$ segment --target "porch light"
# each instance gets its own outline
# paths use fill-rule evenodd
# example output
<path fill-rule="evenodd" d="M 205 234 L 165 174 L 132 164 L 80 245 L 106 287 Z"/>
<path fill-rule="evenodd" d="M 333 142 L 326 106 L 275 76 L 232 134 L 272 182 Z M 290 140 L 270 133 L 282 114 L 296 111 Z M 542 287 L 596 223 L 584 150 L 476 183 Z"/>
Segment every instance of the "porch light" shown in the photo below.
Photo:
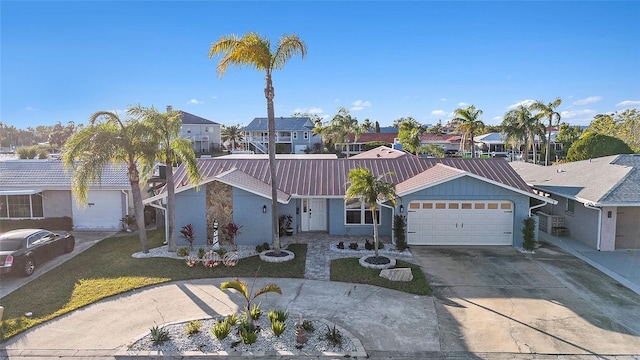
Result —
<path fill-rule="evenodd" d="M 401 204 L 399 208 L 400 213 L 403 213 L 404 211 L 404 206 Z"/>
<path fill-rule="evenodd" d="M 263 213 L 267 213 L 267 206 L 265 205 L 263 205 L 262 211 Z"/>

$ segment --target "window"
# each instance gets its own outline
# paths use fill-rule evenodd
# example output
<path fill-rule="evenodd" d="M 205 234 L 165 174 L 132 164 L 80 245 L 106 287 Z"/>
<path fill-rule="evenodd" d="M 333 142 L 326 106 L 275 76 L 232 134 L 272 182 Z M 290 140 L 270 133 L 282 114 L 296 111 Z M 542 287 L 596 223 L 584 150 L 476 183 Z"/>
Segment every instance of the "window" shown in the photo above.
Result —
<path fill-rule="evenodd" d="M 298 133 L 299 132 L 296 131 L 292 132 L 292 135 L 293 139 L 297 139 L 298 137 Z"/>
<path fill-rule="evenodd" d="M 309 132 L 304 131 L 306 132 L 303 133 L 304 139 L 308 139 L 309 137 Z"/>
<path fill-rule="evenodd" d="M 0 196 L 0 218 L 43 218 L 43 212 L 42 197 L 38 194 L 34 194 L 32 195 L 10 195 Z"/>
<path fill-rule="evenodd" d="M 575 209 L 575 201 L 570 199 L 567 199 L 566 208 L 566 212 L 570 213 L 574 213 Z"/>
<path fill-rule="evenodd" d="M 359 199 L 355 199 L 345 202 L 345 216 L 346 224 L 373 224 L 373 218 L 371 210 L 365 208 L 365 204 Z M 380 211 L 378 208 L 376 211 L 377 223 L 380 224 Z"/>

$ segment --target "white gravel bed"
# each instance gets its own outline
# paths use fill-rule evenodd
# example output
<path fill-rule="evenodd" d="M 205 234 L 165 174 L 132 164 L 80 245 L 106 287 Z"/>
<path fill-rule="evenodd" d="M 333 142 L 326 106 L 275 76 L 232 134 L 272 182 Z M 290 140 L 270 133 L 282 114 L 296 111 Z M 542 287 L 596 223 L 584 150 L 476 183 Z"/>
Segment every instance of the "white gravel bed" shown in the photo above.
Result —
<path fill-rule="evenodd" d="M 350 242 L 344 242 L 344 249 L 339 249 L 337 246 L 338 243 L 330 243 L 330 250 L 336 252 L 346 254 L 353 254 L 354 256 L 358 256 L 371 254 L 375 254 L 375 250 L 366 250 L 364 242 L 358 244 L 358 250 L 348 249 Z M 397 250 L 393 244 L 385 244 L 383 249 L 378 250 L 379 254 L 384 254 L 396 256 L 413 257 L 412 253 L 407 249 L 401 252 Z"/>
<path fill-rule="evenodd" d="M 145 254 L 141 252 L 139 252 L 132 254 L 132 257 L 137 258 L 141 258 L 164 257 L 178 259 L 184 259 L 184 256 L 179 256 L 174 252 L 168 252 L 168 245 L 164 245 L 156 248 L 149 249 L 149 253 Z M 259 254 L 255 250 L 255 246 L 242 246 L 237 246 L 237 250 L 240 258 L 245 258 Z M 197 252 L 199 247 L 194 247 L 193 252 Z M 203 247 L 207 251 L 211 249 L 208 247 Z M 226 249 L 229 251 L 231 249 Z"/>
<path fill-rule="evenodd" d="M 278 337 L 273 334 L 270 325 L 270 320 L 265 312 L 255 324 L 260 327 L 257 340 L 254 344 L 248 345 L 242 343 L 237 331 L 237 325 L 234 325 L 229 336 L 220 342 L 211 331 L 215 323 L 213 318 L 199 320 L 203 325 L 199 332 L 190 336 L 184 330 L 188 322 L 175 323 L 161 326 L 170 333 L 170 339 L 160 345 L 153 345 L 150 333 L 148 333 L 128 347 L 127 352 L 143 352 L 148 351 L 168 353 L 200 352 L 207 353 L 226 352 L 230 355 L 234 354 L 265 352 L 291 352 L 299 354 L 306 354 L 326 352 L 349 354 L 360 350 L 351 338 L 344 330 L 340 332 L 342 336 L 342 346 L 333 346 L 325 337 L 327 330 L 327 325 L 324 321 L 308 319 L 314 324 L 315 332 L 307 333 L 308 341 L 304 344 L 296 343 L 295 330 L 295 320 L 290 318 L 285 321 L 287 326 L 284 332 Z M 355 340 L 359 345 L 359 340 Z"/>

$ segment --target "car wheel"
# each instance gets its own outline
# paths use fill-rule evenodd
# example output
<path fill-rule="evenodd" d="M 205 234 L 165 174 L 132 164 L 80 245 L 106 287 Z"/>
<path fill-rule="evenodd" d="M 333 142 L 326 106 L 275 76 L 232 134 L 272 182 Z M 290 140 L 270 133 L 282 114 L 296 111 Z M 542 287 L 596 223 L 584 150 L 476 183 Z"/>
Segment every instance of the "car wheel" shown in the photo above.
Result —
<path fill-rule="evenodd" d="M 28 257 L 24 260 L 23 265 L 23 275 L 26 277 L 30 276 L 34 273 L 35 269 L 35 262 L 33 258 L 32 257 Z"/>
<path fill-rule="evenodd" d="M 66 242 L 64 249 L 65 253 L 69 253 L 73 251 L 75 247 L 75 240 L 70 241 Z"/>

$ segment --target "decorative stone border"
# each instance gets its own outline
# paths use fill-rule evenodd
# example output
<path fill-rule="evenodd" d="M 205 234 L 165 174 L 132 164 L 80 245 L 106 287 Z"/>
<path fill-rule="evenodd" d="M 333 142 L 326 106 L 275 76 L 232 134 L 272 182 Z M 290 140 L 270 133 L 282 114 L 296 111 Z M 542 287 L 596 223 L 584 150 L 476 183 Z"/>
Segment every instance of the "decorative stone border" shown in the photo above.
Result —
<path fill-rule="evenodd" d="M 396 259 L 394 258 L 389 257 L 390 261 L 388 264 L 371 264 L 364 261 L 368 258 L 376 255 L 366 255 L 362 257 L 359 260 L 360 265 L 367 268 L 378 269 L 387 269 L 392 268 L 396 266 Z"/>
<path fill-rule="evenodd" d="M 337 243 L 332 243 L 329 245 L 329 249 L 334 252 L 359 255 L 366 254 L 374 254 L 376 250 L 368 250 L 364 249 L 364 245 L 359 243 L 359 247 L 358 250 L 353 250 L 348 248 L 348 243 L 345 243 L 345 248 L 340 250 L 337 246 Z M 379 254 L 385 254 L 393 256 L 409 257 L 413 257 L 413 255 L 408 248 L 401 252 L 395 249 L 388 249 L 387 247 L 392 245 L 385 245 L 385 248 L 378 250 Z"/>
<path fill-rule="evenodd" d="M 274 251 L 272 250 L 268 250 L 264 251 L 259 254 L 260 259 L 267 262 L 277 263 L 289 261 L 294 259 L 296 255 L 292 252 L 287 250 L 281 250 L 283 249 L 279 250 L 282 252 L 287 253 L 287 256 L 277 257 L 270 256 L 266 256 L 266 253 Z"/>
<path fill-rule="evenodd" d="M 339 357 L 346 358 L 359 358 L 357 357 L 367 358 L 368 356 L 360 340 L 347 330 L 338 325 L 324 319 L 316 319 L 330 327 L 334 326 L 344 337 L 348 337 L 356 348 L 356 351 L 347 351 L 343 353 L 337 352 L 323 352 L 301 351 L 297 350 L 293 351 L 247 351 L 240 354 L 236 352 L 232 353 L 225 351 L 210 352 L 204 353 L 199 351 L 177 352 L 147 351 L 131 351 L 126 348 L 120 348 L 114 357 L 120 360 L 127 359 L 150 358 L 160 358 L 164 357 L 181 359 L 186 358 L 198 358 L 238 356 L 242 358 L 249 357 L 264 357 L 266 356 L 289 357 L 297 358 L 301 356 L 328 357 L 335 358 Z M 189 321 L 179 321 L 163 324 L 162 326 L 185 323 Z M 147 332 L 137 337 L 134 342 L 145 337 L 149 332 Z"/>

